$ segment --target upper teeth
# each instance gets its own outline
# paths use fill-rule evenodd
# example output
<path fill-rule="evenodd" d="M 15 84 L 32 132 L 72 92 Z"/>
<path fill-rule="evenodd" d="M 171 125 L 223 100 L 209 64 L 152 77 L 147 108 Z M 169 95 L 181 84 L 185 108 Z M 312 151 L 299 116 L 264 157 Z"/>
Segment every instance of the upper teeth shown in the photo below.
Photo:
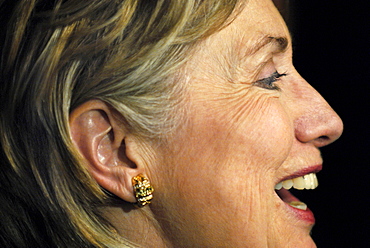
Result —
<path fill-rule="evenodd" d="M 293 187 L 293 188 L 301 190 L 306 189 L 315 189 L 318 185 L 318 181 L 315 173 L 311 173 L 306 175 L 292 179 L 289 179 L 281 182 L 275 185 L 275 189 L 278 190 L 282 189 L 280 188 L 289 189 Z"/>

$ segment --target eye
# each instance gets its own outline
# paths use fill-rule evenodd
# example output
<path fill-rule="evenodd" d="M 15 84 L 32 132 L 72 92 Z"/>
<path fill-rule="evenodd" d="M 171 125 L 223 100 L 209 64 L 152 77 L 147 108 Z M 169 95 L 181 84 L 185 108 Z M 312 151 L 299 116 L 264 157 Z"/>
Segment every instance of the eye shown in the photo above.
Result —
<path fill-rule="evenodd" d="M 253 83 L 253 85 L 270 90 L 280 90 L 280 88 L 274 83 L 278 81 L 279 81 L 280 78 L 287 75 L 288 74 L 284 74 L 286 73 L 281 74 L 276 71 L 275 71 L 271 76 L 261 79 Z"/>

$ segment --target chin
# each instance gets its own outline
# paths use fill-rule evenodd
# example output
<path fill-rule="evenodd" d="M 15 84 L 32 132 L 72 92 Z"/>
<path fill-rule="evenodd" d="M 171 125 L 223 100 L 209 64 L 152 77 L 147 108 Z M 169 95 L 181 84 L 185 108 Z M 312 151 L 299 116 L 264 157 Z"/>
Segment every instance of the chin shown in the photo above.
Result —
<path fill-rule="evenodd" d="M 310 234 L 313 227 L 313 225 L 302 227 L 302 223 L 298 223 L 293 221 L 286 222 L 286 221 L 279 224 L 279 226 L 274 229 L 275 231 L 274 235 L 271 236 L 276 237 L 269 239 L 268 245 L 264 246 L 254 246 L 257 247 L 266 247 L 299 248 L 313 248 L 317 247 L 315 243 Z"/>
<path fill-rule="evenodd" d="M 308 235 L 301 239 L 295 239 L 294 241 L 290 242 L 283 242 L 281 246 L 273 246 L 271 247 L 276 247 L 293 248 L 315 248 L 317 247 L 315 243 L 311 237 L 311 236 Z"/>

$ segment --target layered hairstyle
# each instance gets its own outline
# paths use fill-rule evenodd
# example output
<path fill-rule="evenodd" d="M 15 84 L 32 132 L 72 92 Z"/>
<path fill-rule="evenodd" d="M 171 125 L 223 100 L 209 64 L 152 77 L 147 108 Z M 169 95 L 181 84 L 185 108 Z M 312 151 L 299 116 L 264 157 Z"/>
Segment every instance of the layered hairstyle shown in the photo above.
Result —
<path fill-rule="evenodd" d="M 100 214 L 99 208 L 107 204 L 111 196 L 105 193 L 92 178 L 83 164 L 71 140 L 69 126 L 69 115 L 74 108 L 87 101 L 97 99 L 104 101 L 119 113 L 130 131 L 145 139 L 158 139 L 177 126 L 181 118 L 173 114 L 183 87 L 183 81 L 178 73 L 179 69 L 189 56 L 193 46 L 227 24 L 238 5 L 238 0 L 86 0 L 0 0 L 0 47 L 1 51 L 0 68 L 1 89 L 0 94 L 0 139 L 1 143 L 0 160 L 1 165 L 0 182 L 0 210 L 1 218 L 0 242 L 2 247 L 101 247 L 135 246 L 125 239 L 119 239 L 114 229 Z"/>

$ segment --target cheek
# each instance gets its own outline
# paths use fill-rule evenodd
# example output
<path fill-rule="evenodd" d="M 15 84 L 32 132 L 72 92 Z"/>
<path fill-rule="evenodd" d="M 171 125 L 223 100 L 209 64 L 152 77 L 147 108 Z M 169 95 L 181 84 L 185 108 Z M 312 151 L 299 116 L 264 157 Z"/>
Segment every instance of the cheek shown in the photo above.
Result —
<path fill-rule="evenodd" d="M 198 107 L 189 118 L 189 123 L 184 132 L 179 135 L 171 147 L 172 153 L 170 157 L 176 159 L 175 163 L 182 166 L 175 166 L 174 173 L 185 179 L 189 178 L 197 180 L 203 175 L 209 175 L 207 184 L 215 183 L 212 187 L 227 184 L 233 181 L 246 185 L 245 178 L 254 178 L 248 182 L 266 178 L 270 174 L 274 174 L 276 169 L 283 163 L 290 152 L 294 136 L 292 124 L 288 115 L 277 98 L 258 97 L 260 98 L 249 99 L 247 103 L 232 103 L 208 106 Z M 200 183 L 204 180 L 200 180 L 195 183 Z M 186 185 L 191 185 L 185 182 Z"/>
<path fill-rule="evenodd" d="M 288 155 L 292 140 L 291 126 L 287 115 L 277 99 L 264 100 L 260 98 L 243 105 L 238 103 L 239 109 L 233 104 L 220 105 L 220 108 L 201 105 L 189 118 L 190 125 L 186 126 L 185 131 L 179 133 L 165 152 L 164 161 L 168 170 L 167 175 L 172 175 L 166 181 L 172 184 L 164 186 L 166 191 L 161 197 L 171 197 L 171 206 L 163 206 L 168 214 L 173 214 L 175 219 L 184 224 L 181 231 L 193 233 L 186 227 L 190 226 L 192 230 L 202 230 L 202 236 L 199 232 L 195 234 L 200 242 L 200 235 L 207 240 L 216 238 L 221 240 L 230 239 L 235 236 L 245 235 L 244 239 L 250 239 L 247 234 L 252 229 L 258 232 L 266 232 L 269 215 L 269 210 L 266 206 L 266 194 L 270 194 L 273 188 L 273 177 L 276 170 Z M 210 222 L 214 228 L 205 228 Z M 169 231 L 174 227 L 168 224 Z M 250 230 L 247 232 L 241 232 L 237 230 Z M 172 234 L 180 230 L 173 230 Z M 230 224 L 224 225 L 225 221 Z"/>
<path fill-rule="evenodd" d="M 242 103 L 234 104 L 229 110 L 223 110 L 227 113 L 223 125 L 216 131 L 221 134 L 228 130 L 227 136 L 225 139 L 229 153 L 234 155 L 235 157 L 230 156 L 231 159 L 237 159 L 240 163 L 244 158 L 244 163 L 248 168 L 253 170 L 258 174 L 265 173 L 271 170 L 276 170 L 287 157 L 291 149 L 294 138 L 293 122 L 278 98 L 273 98 L 260 94 L 251 94 L 256 96 L 249 99 L 247 103 L 241 104 Z"/>
<path fill-rule="evenodd" d="M 291 149 L 294 138 L 293 123 L 290 119 L 287 113 L 280 103 L 278 99 L 270 99 L 264 103 L 266 104 L 260 104 L 256 103 L 256 107 L 249 112 L 248 119 L 245 120 L 245 129 L 240 130 L 239 136 L 244 138 L 246 144 L 250 144 L 249 147 L 255 159 L 261 159 L 265 169 L 276 169 L 276 166 L 281 164 L 287 157 Z"/>

